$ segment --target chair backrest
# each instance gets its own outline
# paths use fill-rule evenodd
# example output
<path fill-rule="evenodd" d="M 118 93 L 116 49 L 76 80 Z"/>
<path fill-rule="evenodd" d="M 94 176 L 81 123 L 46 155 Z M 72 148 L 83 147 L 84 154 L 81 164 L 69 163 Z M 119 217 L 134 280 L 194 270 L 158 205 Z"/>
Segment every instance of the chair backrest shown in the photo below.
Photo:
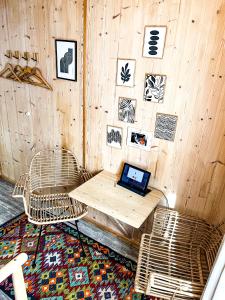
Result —
<path fill-rule="evenodd" d="M 152 233 L 159 238 L 165 239 L 170 242 L 179 243 L 185 245 L 194 251 L 196 248 L 201 249 L 204 253 L 206 257 L 207 263 L 209 270 L 210 270 L 213 264 L 220 245 L 222 239 L 222 235 L 220 231 L 212 225 L 209 225 L 208 223 L 201 219 L 186 215 L 180 213 L 174 210 L 162 208 L 158 208 L 155 213 L 154 218 Z"/>
<path fill-rule="evenodd" d="M 207 234 L 210 227 L 204 220 L 199 219 L 186 215 L 180 213 L 176 211 L 171 209 L 164 208 L 158 207 L 154 215 L 154 219 L 152 233 L 157 236 L 166 240 L 178 242 L 186 244 L 196 244 L 200 245 L 201 241 L 209 237 Z"/>
<path fill-rule="evenodd" d="M 64 149 L 55 149 L 53 150 L 46 150 L 38 152 L 33 158 L 31 162 L 29 173 L 30 183 L 30 190 L 31 192 L 38 189 L 64 186 L 71 186 L 79 184 L 79 169 L 78 165 L 77 160 L 73 154 L 69 151 Z"/>

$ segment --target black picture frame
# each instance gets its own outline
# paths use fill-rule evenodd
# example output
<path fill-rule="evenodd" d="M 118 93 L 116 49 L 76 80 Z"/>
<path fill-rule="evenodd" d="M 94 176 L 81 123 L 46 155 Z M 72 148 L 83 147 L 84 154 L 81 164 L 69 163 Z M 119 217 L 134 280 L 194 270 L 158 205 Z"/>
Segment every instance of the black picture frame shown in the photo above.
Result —
<path fill-rule="evenodd" d="M 56 78 L 61 79 L 72 81 L 77 81 L 77 41 L 71 40 L 55 39 L 55 48 L 56 68 Z"/>

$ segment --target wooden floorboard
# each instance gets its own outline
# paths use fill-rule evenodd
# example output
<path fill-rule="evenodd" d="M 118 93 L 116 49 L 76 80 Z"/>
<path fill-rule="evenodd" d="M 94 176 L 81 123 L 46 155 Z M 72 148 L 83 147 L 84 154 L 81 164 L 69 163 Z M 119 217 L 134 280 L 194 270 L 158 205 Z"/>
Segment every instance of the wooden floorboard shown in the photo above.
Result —
<path fill-rule="evenodd" d="M 129 244 L 126 243 L 120 239 L 108 232 L 104 231 L 93 224 L 80 219 L 78 227 L 81 232 L 87 235 L 97 241 L 103 244 L 124 256 L 129 258 L 137 262 L 138 251 Z M 0 225 L 8 221 L 23 212 L 24 212 L 24 208 L 22 199 L 16 198 L 12 198 L 13 185 L 10 183 L 0 178 Z M 0 299 L 3 300 L 9 299 L 7 296 L 3 295 L 0 290 Z"/>

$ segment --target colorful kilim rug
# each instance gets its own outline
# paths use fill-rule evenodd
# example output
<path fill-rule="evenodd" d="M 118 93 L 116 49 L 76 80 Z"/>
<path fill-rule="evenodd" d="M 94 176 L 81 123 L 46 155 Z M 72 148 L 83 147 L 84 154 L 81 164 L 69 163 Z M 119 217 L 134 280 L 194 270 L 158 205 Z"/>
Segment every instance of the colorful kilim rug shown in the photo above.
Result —
<path fill-rule="evenodd" d="M 34 270 L 31 265 L 34 255 L 38 238 L 39 228 L 35 229 L 33 225 L 29 223 L 26 216 L 23 214 L 10 221 L 0 227 L 0 267 L 8 262 L 19 253 L 24 252 L 28 254 L 28 260 L 23 267 L 24 275 L 27 288 L 28 299 L 57 300 L 73 300 L 77 299 L 82 300 L 136 300 L 141 299 L 141 295 L 136 293 L 133 288 L 135 275 L 136 264 L 132 261 L 122 256 L 85 235 L 80 234 L 85 248 L 86 258 L 81 255 L 82 251 L 76 230 L 69 226 L 63 223 L 54 226 L 50 225 L 43 230 L 40 242 L 37 260 L 37 265 Z M 0 288 L 11 298 L 14 299 L 14 293 L 11 276 L 0 284 Z M 146 300 L 153 299 L 157 299 L 145 297 Z"/>

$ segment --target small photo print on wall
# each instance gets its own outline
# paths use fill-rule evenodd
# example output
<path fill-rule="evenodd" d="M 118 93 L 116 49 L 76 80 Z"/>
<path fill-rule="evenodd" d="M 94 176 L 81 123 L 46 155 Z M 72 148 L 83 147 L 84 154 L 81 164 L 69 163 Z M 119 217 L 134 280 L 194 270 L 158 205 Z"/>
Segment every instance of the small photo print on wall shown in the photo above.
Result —
<path fill-rule="evenodd" d="M 113 147 L 121 149 L 122 147 L 122 128 L 108 125 L 107 128 L 107 145 Z"/>
<path fill-rule="evenodd" d="M 118 119 L 121 121 L 129 123 L 134 123 L 135 121 L 136 102 L 136 99 L 133 99 L 122 97 L 119 98 L 118 109 Z"/>
<path fill-rule="evenodd" d="M 56 77 L 62 79 L 74 81 L 77 81 L 77 42 L 75 41 L 59 40 L 55 40 L 56 61 Z"/>
<path fill-rule="evenodd" d="M 144 37 L 143 52 L 143 56 L 145 57 L 158 58 L 162 58 L 163 56 L 164 47 L 166 34 L 166 30 L 167 30 L 166 26 L 146 26 L 145 29 Z"/>
<path fill-rule="evenodd" d="M 153 136 L 151 133 L 135 129 L 136 128 L 128 128 L 127 141 L 127 145 L 129 146 L 136 147 L 143 150 L 150 151 L 151 145 L 152 140 Z"/>
<path fill-rule="evenodd" d="M 136 61 L 132 59 L 118 59 L 117 62 L 117 77 L 116 81 L 117 85 L 122 86 L 133 87 L 134 85 L 134 81 L 135 65 Z"/>
<path fill-rule="evenodd" d="M 166 75 L 162 75 L 146 74 L 145 77 L 144 97 L 144 100 L 147 101 L 157 103 L 163 103 L 164 99 L 165 88 L 166 84 Z"/>
<path fill-rule="evenodd" d="M 171 115 L 167 114 L 157 113 L 156 116 L 155 128 L 154 137 L 157 138 L 166 140 L 170 141 L 174 141 L 175 137 L 176 129 L 177 125 L 177 121 L 178 117 L 175 115 Z"/>

